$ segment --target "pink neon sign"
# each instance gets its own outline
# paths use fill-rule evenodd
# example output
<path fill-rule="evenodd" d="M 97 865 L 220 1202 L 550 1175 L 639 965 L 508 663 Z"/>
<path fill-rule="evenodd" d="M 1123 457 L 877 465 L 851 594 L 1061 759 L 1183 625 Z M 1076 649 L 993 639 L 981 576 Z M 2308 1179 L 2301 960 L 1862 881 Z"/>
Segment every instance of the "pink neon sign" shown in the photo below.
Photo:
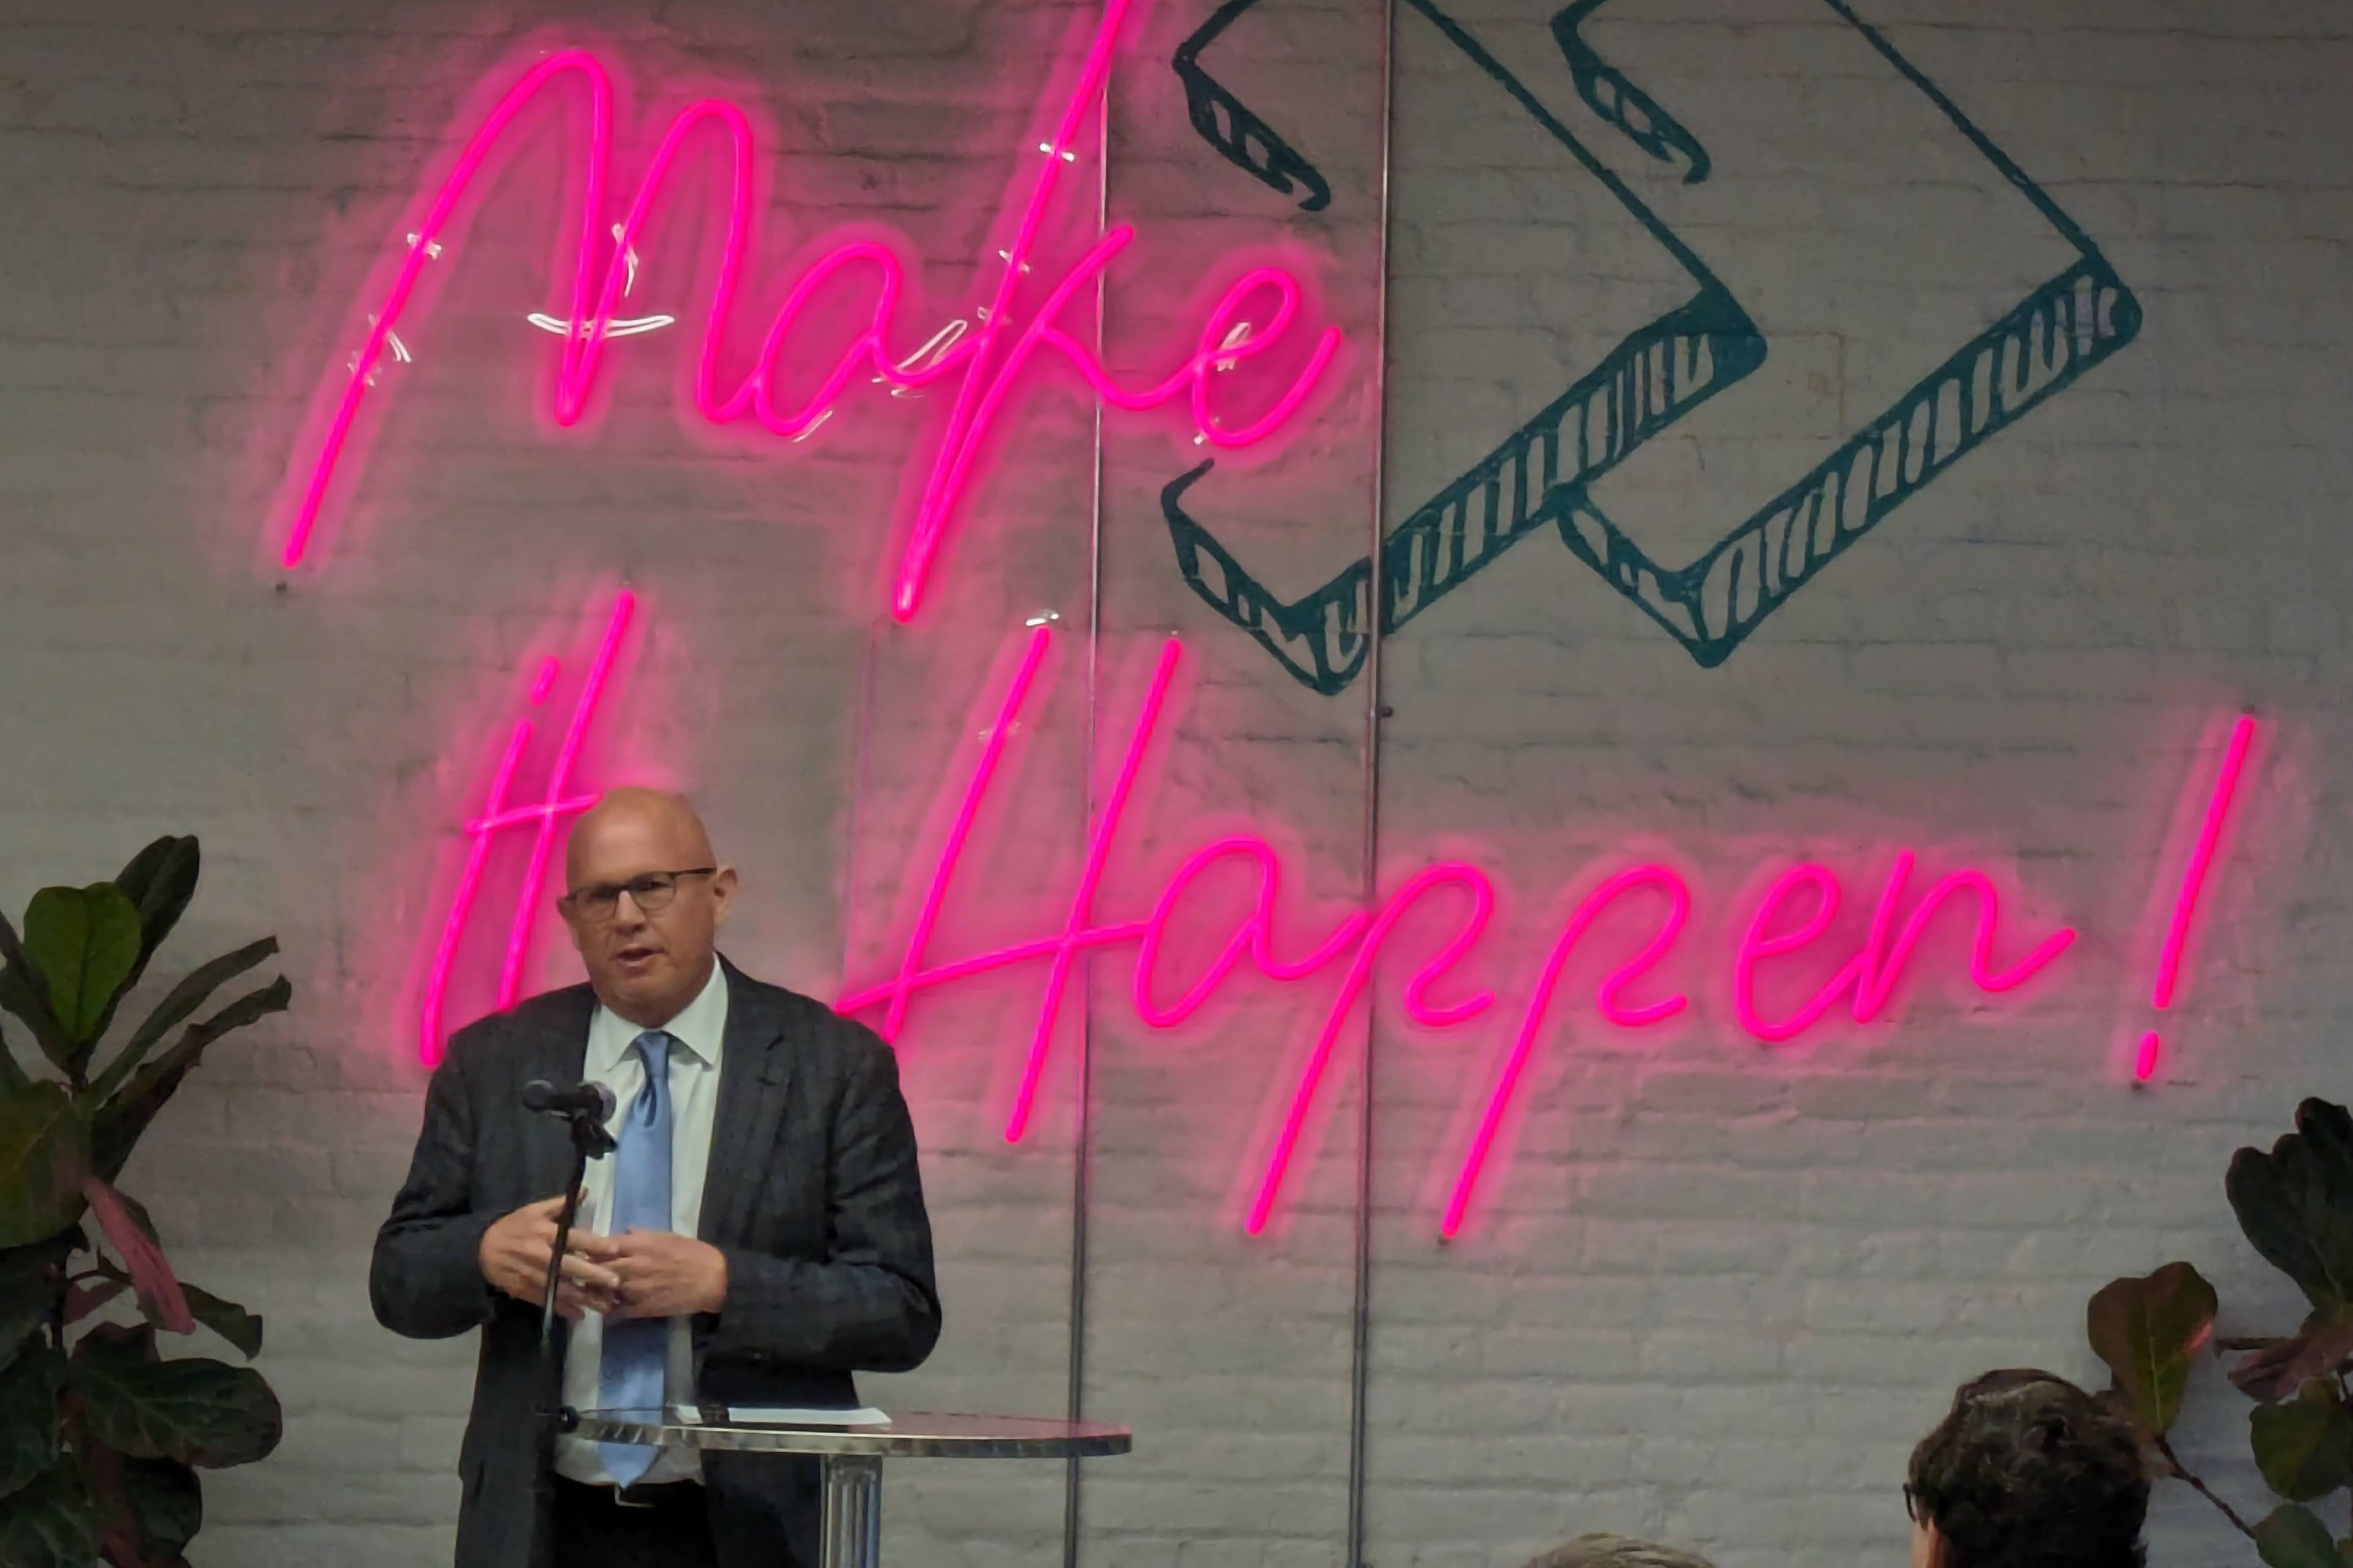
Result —
<path fill-rule="evenodd" d="M 1795 1013 L 1783 1019 L 1765 1018 L 1756 1000 L 1756 968 L 1765 960 L 1794 952 L 1812 943 L 1831 924 L 1842 896 L 1839 879 L 1828 868 L 1810 863 L 1791 867 L 1769 886 L 1751 920 L 1735 961 L 1735 1005 L 1743 1027 L 1760 1040 L 1776 1043 L 1792 1038 L 1825 1014 L 1843 993 L 1852 992 L 1852 1016 L 1860 1023 L 1879 1015 L 1928 921 L 1943 903 L 1963 890 L 1976 894 L 1977 920 L 1968 973 L 1974 985 L 1992 995 L 2021 985 L 2059 956 L 2075 939 L 2072 929 L 2053 932 L 2008 968 L 1996 969 L 1989 959 L 2000 911 L 1999 893 L 1984 872 L 1959 870 L 1935 883 L 1890 941 L 1896 913 L 1916 858 L 1910 849 L 1898 853 L 1879 901 L 1864 948 L 1841 965 L 1823 986 Z M 1797 929 L 1768 936 L 1765 933 L 1799 888 L 1811 889 L 1815 899 L 1811 912 Z"/>
<path fill-rule="evenodd" d="M 969 333 L 945 331 L 907 354 L 891 347 L 905 277 L 892 250 L 868 240 L 836 247 L 804 272 L 773 318 L 750 371 L 731 392 L 721 389 L 717 360 L 754 234 L 754 132 L 745 112 L 724 99 L 701 98 L 680 110 L 662 137 L 608 247 L 606 187 L 613 159 L 613 91 L 608 70 L 586 51 L 565 50 L 543 58 L 500 98 L 426 203 L 340 391 L 306 479 L 280 557 L 290 569 L 304 560 L 376 366 L 462 198 L 517 119 L 562 79 L 576 80 L 589 99 L 569 300 L 551 392 L 554 418 L 569 427 L 585 413 L 651 205 L 698 131 L 723 151 L 729 175 L 721 254 L 690 395 L 696 413 L 716 426 L 749 416 L 767 432 L 795 439 L 810 432 L 860 374 L 903 390 L 962 373 L 920 495 L 891 595 L 894 616 L 910 620 L 971 481 L 985 437 L 1006 410 L 1018 375 L 1040 348 L 1060 355 L 1103 402 L 1136 412 L 1184 399 L 1198 437 L 1225 448 L 1251 445 L 1282 426 L 1313 392 L 1339 346 L 1337 328 L 1321 331 L 1290 384 L 1258 416 L 1229 426 L 1212 408 L 1213 374 L 1278 347 L 1300 311 L 1303 289 L 1291 273 L 1266 266 L 1242 272 L 1205 316 L 1189 353 L 1158 381 L 1133 387 L 1116 382 L 1094 353 L 1059 324 L 1059 316 L 1135 237 L 1130 225 L 1111 226 L 1021 319 L 1019 289 L 1061 171 L 1108 79 L 1113 45 L 1132 0 L 1105 0 L 1102 18 L 1031 182 L 990 301 Z M 776 387 L 785 344 L 820 285 L 852 268 L 872 274 L 874 291 L 865 327 L 811 395 L 793 408 L 777 407 Z"/>
<path fill-rule="evenodd" d="M 596 794 L 567 795 L 583 741 L 605 693 L 617 652 L 636 608 L 635 596 L 625 590 L 616 597 L 539 802 L 520 805 L 508 805 L 512 780 L 534 728 L 529 716 L 516 721 L 494 771 L 482 815 L 464 824 L 470 843 L 465 863 L 427 969 L 419 1026 L 419 1058 L 429 1066 L 439 1061 L 444 1048 L 444 1004 L 459 945 L 476 904 L 494 836 L 503 829 L 528 826 L 533 830 L 525 872 L 506 940 L 497 986 L 495 1006 L 503 1010 L 516 1001 L 558 822 L 594 805 Z M 559 661 L 550 657 L 540 664 L 527 695 L 532 707 L 544 702 L 559 672 Z"/>
<path fill-rule="evenodd" d="M 2233 804 L 2256 728 L 2253 716 L 2242 713 L 2234 721 L 2226 743 L 2221 768 L 2187 864 L 2159 956 L 2152 994 L 2152 1006 L 2161 1013 L 2170 1007 L 2175 994 L 2184 952 L 2200 900 Z M 2135 1078 L 2145 1083 L 2155 1075 L 2162 1038 L 2154 1028 L 2144 1033 L 2136 1054 Z"/>
<path fill-rule="evenodd" d="M 1181 650 L 1173 637 L 1163 647 L 1131 732 L 1117 778 L 1090 834 L 1084 867 L 1060 931 L 945 963 L 928 963 L 924 951 L 1022 705 L 1052 635 L 1042 626 L 1034 631 L 960 799 L 895 975 L 838 999 L 844 1014 L 881 1007 L 884 1037 L 899 1036 L 915 993 L 1036 959 L 1051 961 L 1005 1137 L 1019 1142 L 1032 1116 L 1039 1077 L 1075 957 L 1084 951 L 1137 942 L 1130 1000 L 1140 1021 L 1158 1029 L 1176 1026 L 1197 1010 L 1247 955 L 1269 980 L 1299 984 L 1353 950 L 1266 1156 L 1244 1226 L 1254 1235 L 1268 1224 L 1301 1143 L 1339 1037 L 1394 928 L 1421 900 L 1448 891 L 1467 904 L 1451 937 L 1415 968 L 1402 993 L 1406 1015 L 1424 1029 L 1455 1029 L 1484 1012 L 1496 998 L 1484 989 L 1438 1001 L 1432 996 L 1482 939 L 1494 906 L 1494 886 L 1479 868 L 1451 862 L 1419 871 L 1372 911 L 1356 910 L 1302 957 L 1286 961 L 1271 952 L 1271 922 L 1280 879 L 1279 857 L 1262 838 L 1224 837 L 1195 851 L 1176 868 L 1145 920 L 1098 921 L 1092 906 L 1122 816 L 1163 719 L 1166 694 Z M 1850 989 L 1858 1022 L 1880 1016 L 1934 915 L 1961 892 L 1974 895 L 1977 915 L 1967 979 L 1989 994 L 2012 989 L 2056 961 L 2073 941 L 2073 931 L 2054 931 L 2005 967 L 1990 959 L 2000 927 L 2000 895 L 1986 873 L 1964 868 L 1942 878 L 1905 911 L 1914 856 L 1905 852 L 1891 870 L 1862 945 L 1794 1017 L 1766 1019 L 1754 1002 L 1755 968 L 1766 959 L 1791 955 L 1827 932 L 1841 893 L 1837 874 L 1818 864 L 1792 868 L 1767 889 L 1733 958 L 1734 991 L 1742 1025 L 1763 1042 L 1786 1041 L 1810 1026 Z M 1618 900 L 1651 890 L 1667 895 L 1667 910 L 1654 936 L 1603 982 L 1596 997 L 1599 1015 L 1613 1026 L 1639 1029 L 1666 1020 L 1688 1005 L 1680 992 L 1634 1003 L 1626 994 L 1667 959 L 1687 924 L 1693 898 L 1682 877 L 1665 866 L 1641 865 L 1609 879 L 1577 908 L 1531 990 L 1514 1041 L 1461 1163 L 1440 1226 L 1446 1236 L 1459 1230 L 1570 952 L 1596 918 Z M 1155 1001 L 1155 979 L 1170 916 L 1188 887 L 1217 859 L 1244 858 L 1260 868 L 1258 899 L 1199 978 L 1166 1005 Z M 1815 910 L 1796 931 L 1775 931 L 1782 909 L 1800 885 L 1817 892 Z"/>
<path fill-rule="evenodd" d="M 947 824 L 894 973 L 839 998 L 842 1013 L 880 1012 L 881 1033 L 900 1037 L 917 994 L 1034 961 L 1045 963 L 1039 1005 L 1004 1130 L 1008 1142 L 1021 1142 L 1033 1120 L 1043 1067 L 1079 954 L 1134 943 L 1128 1002 L 1143 1026 L 1171 1030 L 1191 1019 L 1246 961 L 1268 980 L 1285 985 L 1331 984 L 1330 999 L 1264 1150 L 1243 1224 L 1254 1235 L 1269 1225 L 1309 1130 L 1341 1037 L 1407 917 L 1426 905 L 1451 916 L 1442 939 L 1414 953 L 1399 997 L 1406 1016 L 1425 1031 L 1460 1030 L 1494 1005 L 1496 992 L 1457 980 L 1484 942 L 1497 900 L 1493 881 L 1477 866 L 1446 861 L 1416 872 L 1372 909 L 1352 910 L 1294 956 L 1277 952 L 1274 926 L 1284 879 L 1281 857 L 1262 837 L 1219 836 L 1182 858 L 1142 918 L 1103 920 L 1094 908 L 1125 812 L 1167 721 L 1167 698 L 1183 650 L 1173 637 L 1161 646 L 1059 930 L 949 961 L 933 961 L 927 949 L 1055 635 L 1044 625 L 1029 633 Z M 2023 945 L 2005 935 L 2000 896 L 1991 876 L 1970 867 L 1946 872 L 1914 896 L 1915 851 L 1895 854 L 1853 950 L 1828 952 L 1844 884 L 1831 867 L 1811 860 L 1784 868 L 1749 903 L 1725 972 L 1735 1018 L 1761 1045 L 1783 1045 L 1820 1024 L 1839 1006 L 1858 1024 L 1883 1017 L 1932 924 L 1949 905 L 1967 909 L 1968 941 L 1961 978 L 1985 995 L 2012 992 L 2069 952 L 2077 933 L 2064 927 Z M 1464 1226 L 1535 1050 L 1554 1023 L 1566 967 L 1604 915 L 1624 905 L 1648 922 L 1641 942 L 1619 955 L 1591 994 L 1595 1018 L 1609 1029 L 1645 1030 L 1686 1012 L 1692 1000 L 1674 974 L 1695 901 L 1682 873 L 1650 861 L 1609 875 L 1575 904 L 1525 992 L 1474 1128 L 1456 1158 L 1438 1230 L 1451 1237 Z M 470 850 L 437 947 L 425 996 L 422 1056 L 438 1060 L 445 994 L 493 837 L 509 826 L 532 829 L 522 892 L 499 968 L 499 1004 L 514 999 L 556 824 L 595 800 L 571 783 L 583 736 L 601 700 L 635 602 L 627 593 L 616 600 L 538 801 L 508 804 L 533 721 L 518 720 L 493 771 L 482 812 L 466 824 Z M 1229 861 L 1255 873 L 1254 896 L 1189 982 L 1167 975 L 1169 932 L 1201 879 Z M 2190 861 L 2158 974 L 2168 1003 L 2198 889 L 2209 876 L 2253 735 L 2245 719 L 2234 731 Z M 1768 969 L 1804 989 L 1797 1005 L 1774 1012 L 1759 994 Z M 553 659 L 540 665 L 528 692 L 534 708 L 547 698 L 557 672 Z M 1318 982 L 1345 957 L 1335 982 Z"/>

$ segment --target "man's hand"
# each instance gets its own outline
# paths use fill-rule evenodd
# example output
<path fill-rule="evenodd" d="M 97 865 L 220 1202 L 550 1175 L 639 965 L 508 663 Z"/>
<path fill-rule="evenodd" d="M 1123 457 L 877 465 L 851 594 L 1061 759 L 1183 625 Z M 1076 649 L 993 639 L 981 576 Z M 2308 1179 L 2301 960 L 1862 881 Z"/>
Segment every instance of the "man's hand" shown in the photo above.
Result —
<path fill-rule="evenodd" d="M 602 1309 L 611 1318 L 662 1318 L 718 1311 L 724 1302 L 728 1283 L 725 1256 L 715 1247 L 695 1238 L 665 1232 L 631 1230 L 619 1237 L 584 1237 L 581 1249 L 617 1280 L 613 1304 Z"/>
<path fill-rule="evenodd" d="M 477 1256 L 482 1276 L 493 1288 L 535 1306 L 542 1300 L 563 1197 L 555 1196 L 525 1205 L 496 1220 L 483 1234 Z M 611 1311 L 619 1280 L 611 1270 L 585 1255 L 584 1242 L 595 1240 L 575 1228 L 570 1239 L 558 1288 L 556 1310 L 567 1321 L 578 1319 L 586 1310 Z"/>

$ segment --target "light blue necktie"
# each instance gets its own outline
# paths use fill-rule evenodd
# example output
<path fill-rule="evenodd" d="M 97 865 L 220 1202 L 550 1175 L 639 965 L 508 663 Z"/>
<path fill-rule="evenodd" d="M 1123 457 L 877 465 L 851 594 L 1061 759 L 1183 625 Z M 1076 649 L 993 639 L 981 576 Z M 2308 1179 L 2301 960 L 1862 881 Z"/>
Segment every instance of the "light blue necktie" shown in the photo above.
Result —
<path fill-rule="evenodd" d="M 667 1232 L 672 1229 L 672 1101 L 666 1073 L 672 1037 L 659 1030 L 645 1031 L 632 1042 L 645 1067 L 645 1083 L 622 1118 L 617 1137 L 608 1234 L 617 1237 L 630 1229 Z M 662 1318 L 613 1320 L 604 1321 L 598 1402 L 606 1409 L 659 1409 L 663 1405 L 670 1321 Z M 603 1467 L 617 1486 L 628 1486 L 642 1478 L 659 1453 L 651 1446 L 599 1443 Z"/>

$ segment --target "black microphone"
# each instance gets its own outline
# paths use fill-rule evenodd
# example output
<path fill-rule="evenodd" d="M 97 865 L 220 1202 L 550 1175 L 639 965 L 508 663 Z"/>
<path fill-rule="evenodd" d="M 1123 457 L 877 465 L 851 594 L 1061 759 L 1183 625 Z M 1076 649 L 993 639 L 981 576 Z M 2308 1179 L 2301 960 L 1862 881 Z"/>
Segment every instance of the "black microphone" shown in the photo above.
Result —
<path fill-rule="evenodd" d="M 525 1084 L 521 1092 L 522 1102 L 527 1110 L 569 1118 L 586 1118 L 599 1125 L 612 1117 L 616 1107 L 616 1096 L 607 1086 L 591 1079 L 560 1091 L 545 1079 L 533 1079 Z"/>

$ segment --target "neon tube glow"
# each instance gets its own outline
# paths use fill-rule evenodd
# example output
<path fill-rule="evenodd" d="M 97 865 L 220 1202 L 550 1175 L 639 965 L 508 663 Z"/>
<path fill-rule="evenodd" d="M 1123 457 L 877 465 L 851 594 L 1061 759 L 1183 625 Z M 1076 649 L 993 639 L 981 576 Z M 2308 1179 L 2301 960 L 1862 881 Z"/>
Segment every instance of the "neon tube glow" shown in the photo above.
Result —
<path fill-rule="evenodd" d="M 1495 883 L 1478 866 L 1447 861 L 1414 872 L 1374 908 L 1351 910 L 1291 957 L 1277 951 L 1275 926 L 1286 869 L 1271 842 L 1254 834 L 1229 834 L 1205 842 L 1177 861 L 1141 919 L 1105 919 L 1097 907 L 1134 788 L 1153 766 L 1183 647 L 1174 637 L 1160 646 L 1113 783 L 1089 832 L 1085 859 L 1058 930 L 943 962 L 928 955 L 944 909 L 1018 748 L 1017 723 L 1055 646 L 1050 626 L 1030 629 L 961 788 L 893 973 L 838 998 L 844 1015 L 881 1008 L 882 1033 L 903 1040 L 916 994 L 1030 961 L 1045 962 L 1040 1000 L 1004 1131 L 1020 1142 L 1034 1120 L 1062 999 L 1081 954 L 1135 942 L 1127 998 L 1140 1025 L 1160 1032 L 1192 1020 L 1246 959 L 1271 982 L 1333 987 L 1314 1037 L 1303 1043 L 1266 1147 L 1257 1152 L 1243 1228 L 1258 1235 L 1273 1220 L 1313 1126 L 1340 1040 L 1401 924 L 1430 900 L 1453 911 L 1406 975 L 1403 1015 L 1424 1031 L 1458 1031 L 1488 1011 L 1498 993 L 1472 981 L 1497 902 Z M 2002 912 L 1993 877 L 1973 867 L 1948 870 L 1912 899 L 1915 853 L 1895 854 L 1855 949 L 1829 954 L 1829 974 L 1788 1013 L 1769 1013 L 1758 994 L 1760 971 L 1771 963 L 1796 965 L 1826 943 L 1844 888 L 1830 865 L 1807 861 L 1782 869 L 1729 928 L 1729 984 L 1736 1021 L 1759 1042 L 1782 1045 L 1820 1024 L 1841 1002 L 1857 1023 L 1883 1017 L 1938 911 L 1967 893 L 1974 916 L 1962 979 L 1981 994 L 2001 994 L 2055 965 L 2073 950 L 2074 930 L 2056 929 L 2004 963 Z M 1696 896 L 1680 872 L 1655 861 L 1615 872 L 1577 903 L 1518 998 L 1517 1025 L 1501 1053 L 1437 1221 L 1442 1237 L 1459 1234 L 1489 1176 L 1505 1122 L 1538 1041 L 1562 1007 L 1559 988 L 1567 965 L 1602 916 L 1628 900 L 1659 910 L 1641 947 L 1610 969 L 1591 996 L 1599 1025 L 1625 1029 L 1651 1028 L 1691 1010 L 1685 991 L 1644 985 L 1672 964 L 1692 933 Z M 438 1060 L 447 986 L 496 835 L 506 828 L 532 828 L 522 892 L 498 969 L 501 996 L 512 996 L 523 964 L 515 932 L 528 932 L 555 824 L 596 798 L 572 784 L 583 736 L 607 691 L 635 605 L 626 594 L 615 601 L 539 800 L 510 804 L 534 720 L 516 720 L 493 768 L 481 813 L 465 824 L 470 850 L 427 974 L 420 1047 L 426 1061 Z M 1254 891 L 1189 983 L 1162 976 L 1171 931 L 1203 878 L 1236 860 L 1255 875 Z M 2165 1003 L 2175 995 L 2195 890 L 2208 879 L 2247 752 L 2235 739 L 2183 882 L 2185 897 L 2159 976 Z M 557 672 L 549 659 L 526 682 L 533 707 L 547 699 Z M 1022 889 L 979 890 L 992 907 L 1021 907 Z M 1335 980 L 1321 979 L 1345 955 L 1348 961 Z"/>
<path fill-rule="evenodd" d="M 585 414 L 622 298 L 637 272 L 637 246 L 654 200 L 698 130 L 725 155 L 728 175 L 721 250 L 691 395 L 697 414 L 716 426 L 749 416 L 770 434 L 798 441 L 826 419 L 860 374 L 900 392 L 962 373 L 911 522 L 890 598 L 893 616 L 904 622 L 916 613 L 932 567 L 970 488 L 985 437 L 1010 402 L 1018 376 L 1039 346 L 1059 353 L 1094 395 L 1123 411 L 1145 411 L 1184 397 L 1198 437 L 1228 448 L 1267 438 L 1296 415 L 1332 363 L 1341 334 L 1324 328 L 1289 385 L 1257 416 L 1229 426 L 1209 406 L 1212 373 L 1277 347 L 1299 313 L 1303 289 L 1293 275 L 1270 266 L 1244 271 L 1206 315 L 1190 353 L 1161 380 L 1133 390 L 1117 383 L 1092 352 L 1057 324 L 1057 317 L 1135 237 L 1128 225 L 1112 227 L 1055 284 L 1017 332 L 1019 288 L 1061 170 L 1108 78 L 1113 44 L 1132 0 L 1107 0 L 1083 63 L 1034 174 L 989 304 L 969 334 L 955 321 L 905 355 L 890 348 L 904 284 L 902 264 L 889 247 L 865 240 L 830 250 L 801 276 L 775 315 L 744 383 L 723 395 L 716 363 L 753 237 L 754 137 L 746 114 L 728 100 L 705 97 L 685 106 L 669 125 L 607 247 L 605 193 L 613 161 L 613 91 L 608 69 L 587 51 L 562 50 L 537 63 L 498 100 L 424 206 L 333 404 L 280 554 L 288 569 L 304 561 L 375 369 L 462 198 L 518 118 L 559 82 L 573 81 L 586 94 L 586 137 L 574 167 L 582 194 L 572 232 L 573 268 L 551 393 L 554 420 L 569 427 Z M 872 272 L 875 288 L 865 327 L 807 399 L 787 411 L 776 407 L 775 389 L 785 342 L 819 286 L 851 268 Z M 1240 311 L 1271 296 L 1271 314 L 1243 333 Z"/>

